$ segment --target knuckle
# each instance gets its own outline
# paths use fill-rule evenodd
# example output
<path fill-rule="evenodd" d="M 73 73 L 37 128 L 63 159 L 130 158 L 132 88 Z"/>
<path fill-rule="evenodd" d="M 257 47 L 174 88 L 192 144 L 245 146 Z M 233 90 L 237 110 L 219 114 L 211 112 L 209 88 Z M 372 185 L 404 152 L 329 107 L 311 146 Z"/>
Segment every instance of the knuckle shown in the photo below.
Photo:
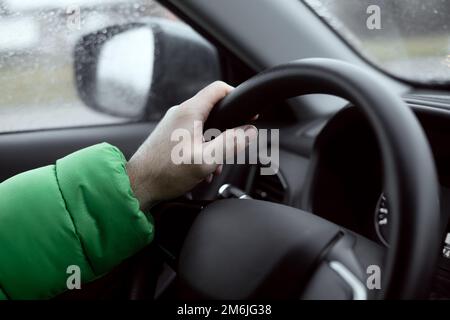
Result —
<path fill-rule="evenodd" d="M 169 108 L 168 111 L 168 112 L 173 113 L 177 108 L 177 106 L 173 106 Z"/>
<path fill-rule="evenodd" d="M 225 82 L 220 80 L 218 80 L 214 81 L 211 85 L 212 87 L 219 88 L 227 88 L 228 86 Z"/>
<path fill-rule="evenodd" d="M 171 107 L 167 110 L 166 115 L 171 116 L 169 115 L 174 115 L 177 111 L 178 110 L 178 106 L 173 106 Z"/>

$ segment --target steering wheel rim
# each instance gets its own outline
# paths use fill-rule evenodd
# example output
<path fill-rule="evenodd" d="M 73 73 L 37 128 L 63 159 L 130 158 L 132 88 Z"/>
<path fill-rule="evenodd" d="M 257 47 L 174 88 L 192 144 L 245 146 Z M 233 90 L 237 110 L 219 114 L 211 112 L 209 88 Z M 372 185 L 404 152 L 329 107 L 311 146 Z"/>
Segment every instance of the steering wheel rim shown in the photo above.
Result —
<path fill-rule="evenodd" d="M 384 168 L 384 178 L 387 192 L 390 196 L 392 237 L 382 276 L 384 290 L 381 298 L 394 299 L 411 299 L 424 298 L 426 293 L 426 284 L 430 283 L 439 251 L 440 237 L 438 233 L 440 220 L 438 181 L 432 153 L 424 132 L 414 115 L 404 102 L 374 73 L 344 62 L 327 59 L 307 59 L 293 62 L 270 69 L 243 83 L 214 108 L 205 127 L 210 128 L 227 129 L 243 123 L 253 115 L 259 113 L 272 103 L 305 94 L 329 94 L 339 96 L 351 102 L 362 110 L 373 130 L 380 146 Z"/>

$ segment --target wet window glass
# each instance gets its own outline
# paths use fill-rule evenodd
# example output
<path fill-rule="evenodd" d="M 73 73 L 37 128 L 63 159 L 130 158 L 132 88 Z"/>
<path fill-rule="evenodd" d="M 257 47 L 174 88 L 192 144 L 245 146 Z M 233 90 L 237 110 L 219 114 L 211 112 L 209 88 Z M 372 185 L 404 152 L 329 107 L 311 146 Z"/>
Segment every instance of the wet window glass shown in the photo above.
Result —
<path fill-rule="evenodd" d="M 95 111 L 84 105 L 78 94 L 74 77 L 74 48 L 78 40 L 84 35 L 112 25 L 130 23 L 146 17 L 155 17 L 179 21 L 174 15 L 157 3 L 150 0 L 0 0 L 0 132 L 9 132 L 120 123 L 130 120 Z"/>
<path fill-rule="evenodd" d="M 386 71 L 398 77 L 417 82 L 429 82 L 444 83 L 450 81 L 450 0 L 444 0 L 347 0 L 303 0 L 351 45 L 365 57 Z"/>

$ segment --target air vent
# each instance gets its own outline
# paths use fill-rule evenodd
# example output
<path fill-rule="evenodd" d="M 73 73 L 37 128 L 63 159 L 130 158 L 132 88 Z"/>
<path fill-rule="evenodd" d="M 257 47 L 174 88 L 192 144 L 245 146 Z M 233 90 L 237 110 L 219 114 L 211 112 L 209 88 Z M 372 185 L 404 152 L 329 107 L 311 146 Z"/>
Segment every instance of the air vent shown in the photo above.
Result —
<path fill-rule="evenodd" d="M 273 175 L 260 175 L 258 174 L 255 178 L 253 185 L 251 194 L 252 198 L 267 201 L 278 203 L 283 203 L 286 199 L 286 185 L 283 178 L 279 174 Z"/>
<path fill-rule="evenodd" d="M 430 107 L 443 108 L 447 110 L 450 108 L 450 96 L 442 94 L 407 94 L 402 97 L 406 103 L 410 105 L 425 106 Z"/>

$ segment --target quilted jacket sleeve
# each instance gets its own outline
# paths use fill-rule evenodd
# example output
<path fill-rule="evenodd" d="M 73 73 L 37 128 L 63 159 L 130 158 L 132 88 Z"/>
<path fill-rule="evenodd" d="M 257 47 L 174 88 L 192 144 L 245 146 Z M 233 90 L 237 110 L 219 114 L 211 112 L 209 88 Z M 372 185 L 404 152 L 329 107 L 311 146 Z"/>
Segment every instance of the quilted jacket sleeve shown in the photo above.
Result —
<path fill-rule="evenodd" d="M 81 279 L 83 283 L 91 281 L 104 274 L 151 242 L 154 233 L 152 220 L 139 210 L 139 204 L 132 191 L 125 167 L 125 158 L 117 148 L 104 143 L 77 152 L 57 161 L 56 164 L 27 172 L 14 177 L 0 184 L 0 299 L 43 299 L 52 297 L 66 290 L 67 270 L 69 266 L 78 266 L 81 271 Z"/>

